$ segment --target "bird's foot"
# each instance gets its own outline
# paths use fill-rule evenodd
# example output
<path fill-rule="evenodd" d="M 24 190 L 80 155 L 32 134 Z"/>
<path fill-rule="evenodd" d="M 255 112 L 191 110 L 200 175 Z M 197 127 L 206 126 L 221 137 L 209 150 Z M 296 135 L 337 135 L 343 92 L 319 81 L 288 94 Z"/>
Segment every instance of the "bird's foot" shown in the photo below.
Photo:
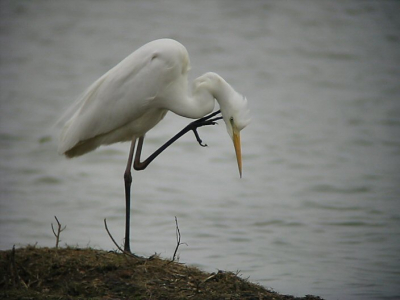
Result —
<path fill-rule="evenodd" d="M 193 128 L 195 129 L 192 129 L 196 138 L 197 142 L 198 140 L 199 145 L 203 147 L 207 147 L 208 146 L 207 144 L 203 144 L 203 143 L 197 131 L 197 128 Z"/>
<path fill-rule="evenodd" d="M 207 147 L 207 144 L 203 144 L 203 142 L 200 137 L 197 131 L 197 128 L 204 126 L 211 125 L 215 125 L 219 123 L 215 122 L 223 118 L 221 117 L 223 116 L 218 117 L 214 117 L 220 113 L 220 110 L 197 120 L 189 124 L 189 125 L 194 133 L 196 139 L 200 145 L 200 146 L 205 147 Z"/>
<path fill-rule="evenodd" d="M 133 252 L 124 250 L 123 253 L 124 254 L 128 256 L 136 259 L 140 261 L 143 261 L 148 260 L 146 258 L 135 254 Z"/>

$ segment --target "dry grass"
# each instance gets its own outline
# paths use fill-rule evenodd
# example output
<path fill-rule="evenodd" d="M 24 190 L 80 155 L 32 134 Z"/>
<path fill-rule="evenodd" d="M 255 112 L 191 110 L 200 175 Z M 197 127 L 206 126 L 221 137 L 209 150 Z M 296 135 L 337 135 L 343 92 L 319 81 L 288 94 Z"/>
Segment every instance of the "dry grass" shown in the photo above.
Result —
<path fill-rule="evenodd" d="M 300 299 L 289 296 L 280 295 L 243 279 L 231 272 L 205 273 L 196 268 L 179 263 L 161 259 L 155 256 L 147 259 L 132 257 L 119 253 L 90 249 L 64 248 L 40 248 L 29 246 L 24 248 L 0 252 L 0 298 L 15 299 L 158 299 L 292 299 Z M 322 299 L 318 297 L 307 296 L 301 299 Z"/>

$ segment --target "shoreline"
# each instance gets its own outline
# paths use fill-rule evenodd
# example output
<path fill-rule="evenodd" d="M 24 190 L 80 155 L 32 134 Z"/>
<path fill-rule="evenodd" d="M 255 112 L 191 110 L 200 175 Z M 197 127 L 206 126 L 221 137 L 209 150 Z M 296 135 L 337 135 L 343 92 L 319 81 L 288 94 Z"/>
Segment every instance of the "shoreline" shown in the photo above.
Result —
<path fill-rule="evenodd" d="M 286 300 L 293 299 L 322 300 L 317 296 L 306 295 L 300 298 L 287 295 L 282 295 L 240 277 L 238 273 L 220 270 L 215 273 L 205 272 L 195 267 L 189 266 L 179 262 L 163 259 L 156 255 L 146 258 L 130 256 L 119 252 L 99 250 L 88 248 L 42 248 L 34 246 L 27 246 L 22 248 L 0 251 L 0 298 L 15 299 L 160 299 L 264 299 Z"/>

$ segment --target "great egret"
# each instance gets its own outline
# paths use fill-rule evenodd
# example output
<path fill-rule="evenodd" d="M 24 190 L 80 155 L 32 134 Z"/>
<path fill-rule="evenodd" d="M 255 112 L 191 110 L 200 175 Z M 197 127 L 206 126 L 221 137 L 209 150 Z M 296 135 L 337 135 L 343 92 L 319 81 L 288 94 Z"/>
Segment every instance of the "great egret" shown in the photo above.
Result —
<path fill-rule="evenodd" d="M 240 131 L 250 123 L 248 104 L 246 98 L 239 94 L 218 74 L 209 72 L 194 80 L 192 88 L 192 95 L 188 96 L 188 83 L 187 75 L 190 68 L 189 56 L 185 47 L 177 41 L 170 39 L 159 39 L 146 44 L 131 54 L 93 83 L 73 107 L 74 113 L 70 119 L 66 122 L 61 132 L 58 151 L 70 158 L 82 155 L 95 149 L 100 146 L 118 142 L 131 141 L 131 145 L 126 169 L 124 174 L 126 207 L 125 241 L 124 250 L 130 252 L 129 232 L 130 214 L 130 189 L 132 180 L 131 173 L 132 162 L 136 170 L 144 170 L 152 160 L 177 139 L 188 131 L 193 131 L 199 144 L 204 146 L 197 132 L 198 127 L 215 124 L 218 119 L 223 119 L 234 144 L 240 176 L 242 175 L 242 166 L 240 136 Z M 191 118 L 202 118 L 191 123 L 143 162 L 139 161 L 145 134 L 164 118 L 169 110 L 181 116 Z M 215 100 L 219 103 L 220 111 L 210 114 L 214 108 Z M 133 156 L 137 139 L 139 140 L 134 161 Z M 223 117 L 216 117 L 220 112 Z"/>

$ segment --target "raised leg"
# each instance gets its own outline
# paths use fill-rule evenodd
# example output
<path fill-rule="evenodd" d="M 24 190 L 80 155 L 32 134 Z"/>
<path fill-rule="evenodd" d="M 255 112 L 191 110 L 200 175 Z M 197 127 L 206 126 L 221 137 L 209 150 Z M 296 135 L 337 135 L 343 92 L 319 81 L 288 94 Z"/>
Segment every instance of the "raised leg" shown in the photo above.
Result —
<path fill-rule="evenodd" d="M 211 125 L 215 125 L 217 120 L 223 119 L 220 117 L 214 117 L 221 112 L 217 111 L 209 115 L 197 120 L 192 122 L 183 129 L 168 141 L 151 155 L 144 161 L 140 163 L 140 158 L 142 150 L 144 140 L 144 136 L 140 137 L 136 151 L 134 163 L 133 160 L 133 156 L 136 142 L 136 138 L 133 139 L 131 145 L 127 165 L 124 174 L 125 189 L 126 211 L 125 234 L 124 251 L 131 253 L 130 246 L 130 204 L 131 200 L 130 196 L 131 192 L 132 177 L 131 172 L 132 162 L 135 170 L 143 170 L 160 154 L 173 143 L 189 131 L 193 131 L 195 135 L 196 139 L 201 146 L 205 147 L 208 145 L 203 144 L 201 140 L 197 131 L 197 128 L 204 126 Z"/>
<path fill-rule="evenodd" d="M 172 144 L 181 137 L 189 131 L 193 131 L 195 135 L 196 139 L 201 146 L 206 147 L 204 146 L 208 146 L 202 142 L 197 131 L 197 128 L 204 126 L 217 124 L 216 121 L 222 119 L 222 117 L 214 117 L 220 113 L 220 110 L 215 112 L 195 121 L 194 121 L 189 124 L 169 140 L 152 154 L 148 158 L 142 162 L 140 160 L 141 153 L 144 140 L 144 136 L 140 137 L 138 145 L 135 156 L 134 165 L 133 165 L 135 170 L 143 170 L 160 154 Z"/>
<path fill-rule="evenodd" d="M 135 137 L 132 141 L 129 154 L 127 165 L 124 174 L 125 190 L 126 212 L 125 232 L 124 251 L 131 253 L 130 246 L 130 199 L 131 187 L 132 179 L 131 170 L 133 158 L 134 149 L 135 147 L 136 139 Z"/>

